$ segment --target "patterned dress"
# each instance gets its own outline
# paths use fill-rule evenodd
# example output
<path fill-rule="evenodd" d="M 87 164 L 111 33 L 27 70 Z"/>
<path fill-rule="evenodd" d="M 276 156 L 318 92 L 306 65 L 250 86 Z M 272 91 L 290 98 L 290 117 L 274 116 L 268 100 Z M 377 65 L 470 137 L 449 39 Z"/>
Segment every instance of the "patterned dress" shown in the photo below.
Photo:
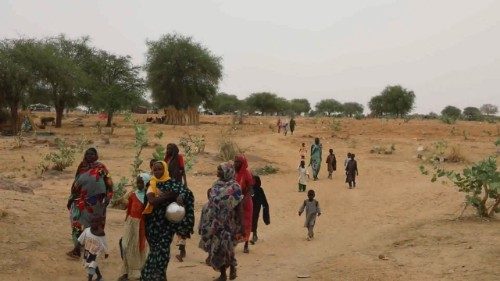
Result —
<path fill-rule="evenodd" d="M 213 185 L 210 192 L 209 199 L 203 224 L 200 228 L 201 232 L 201 238 L 200 245 L 209 255 L 210 264 L 215 270 L 219 270 L 223 267 L 236 266 L 236 262 L 234 248 L 236 241 L 236 235 L 241 227 L 238 221 L 236 208 L 243 198 L 240 186 L 234 179 L 234 169 L 230 163 L 225 163 L 221 165 L 224 172 L 224 177 L 216 181 Z"/>
<path fill-rule="evenodd" d="M 154 207 L 150 214 L 145 215 L 145 221 L 146 235 L 150 250 L 146 261 L 141 273 L 141 280 L 146 281 L 166 281 L 166 271 L 170 257 L 170 246 L 175 233 L 193 233 L 194 218 L 188 217 L 178 223 L 169 222 L 165 217 L 166 208 L 168 204 Z M 169 180 L 165 182 L 157 182 L 157 188 L 162 192 L 173 191 L 183 198 L 185 206 L 194 204 L 193 198 L 188 193 L 187 189 L 181 184 L 175 181 Z"/>
<path fill-rule="evenodd" d="M 313 179 L 318 179 L 318 175 L 321 167 L 322 155 L 322 145 L 318 143 L 319 144 L 314 143 L 311 147 L 310 163 L 313 174 Z"/>

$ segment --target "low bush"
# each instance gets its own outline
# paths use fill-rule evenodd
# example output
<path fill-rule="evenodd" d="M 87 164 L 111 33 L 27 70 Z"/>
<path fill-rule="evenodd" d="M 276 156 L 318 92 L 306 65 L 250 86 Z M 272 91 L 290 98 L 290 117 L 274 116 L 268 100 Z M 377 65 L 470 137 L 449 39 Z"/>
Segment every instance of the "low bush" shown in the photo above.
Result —
<path fill-rule="evenodd" d="M 72 165 L 75 160 L 76 149 L 72 148 L 71 146 L 66 143 L 66 141 L 58 138 L 56 138 L 55 141 L 57 149 L 55 152 L 52 152 L 44 156 L 44 160 L 48 162 L 52 163 L 52 169 L 59 171 L 62 171 L 68 167 Z"/>
<path fill-rule="evenodd" d="M 254 172 L 255 174 L 260 176 L 261 175 L 265 175 L 274 174 L 278 173 L 279 169 L 279 168 L 273 166 L 268 164 L 263 167 L 260 167 L 254 170 Z"/>

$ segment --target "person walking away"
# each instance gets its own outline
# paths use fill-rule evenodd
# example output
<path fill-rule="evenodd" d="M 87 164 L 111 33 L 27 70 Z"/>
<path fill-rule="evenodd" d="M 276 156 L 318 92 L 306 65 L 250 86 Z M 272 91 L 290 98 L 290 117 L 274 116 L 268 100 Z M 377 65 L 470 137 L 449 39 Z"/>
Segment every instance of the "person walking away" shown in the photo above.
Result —
<path fill-rule="evenodd" d="M 344 168 L 347 167 L 347 163 L 351 160 L 351 155 L 352 155 L 349 151 L 347 154 L 347 157 L 344 162 Z"/>
<path fill-rule="evenodd" d="M 307 180 L 310 176 L 305 166 L 305 162 L 306 161 L 302 160 L 299 165 L 298 168 L 299 177 L 298 178 L 298 191 L 301 192 L 305 192 L 307 184 Z"/>
<path fill-rule="evenodd" d="M 235 171 L 231 163 L 222 163 L 217 168 L 217 174 L 218 180 L 211 186 L 207 209 L 208 209 L 205 221 L 201 228 L 201 239 L 200 243 L 209 255 L 207 263 L 211 265 L 213 269 L 219 271 L 221 275 L 214 281 L 227 281 L 226 271 L 229 266 L 229 279 L 233 280 L 237 278 L 236 266 L 237 264 L 234 248 L 240 235 L 245 231 L 241 223 L 245 221 L 242 202 L 243 196 L 240 186 L 235 179 Z"/>
<path fill-rule="evenodd" d="M 320 142 L 319 138 L 315 138 L 315 142 L 312 144 L 311 148 L 310 157 L 311 157 L 309 166 L 310 165 L 311 166 L 313 174 L 313 179 L 314 181 L 318 180 L 318 175 L 321 167 L 322 157 L 322 145 Z"/>
<path fill-rule="evenodd" d="M 292 136 L 295 129 L 296 123 L 296 122 L 294 118 L 291 118 L 290 123 L 289 121 L 289 126 L 291 134 Z"/>
<path fill-rule="evenodd" d="M 326 161 L 328 169 L 328 174 L 329 172 L 328 178 L 331 179 L 332 179 L 332 175 L 333 171 L 336 171 L 336 158 L 334 152 L 333 154 L 333 149 L 329 149 L 329 154 Z"/>
<path fill-rule="evenodd" d="M 236 172 L 235 178 L 238 183 L 239 184 L 243 194 L 243 201 L 244 219 L 243 223 L 244 229 L 243 237 L 244 245 L 244 253 L 249 253 L 249 246 L 248 248 L 249 239 L 252 228 L 253 207 L 253 203 L 251 195 L 252 193 L 252 187 L 254 183 L 252 175 L 248 169 L 248 161 L 244 155 L 239 155 L 235 157 L 234 163 L 234 167 Z"/>
<path fill-rule="evenodd" d="M 287 122 L 283 125 L 284 129 L 284 135 L 286 136 L 289 130 L 289 123 Z"/>
<path fill-rule="evenodd" d="M 305 160 L 305 158 L 308 152 L 307 148 L 305 143 L 302 143 L 302 145 L 299 150 L 300 159 L 303 160 Z"/>
<path fill-rule="evenodd" d="M 140 272 L 146 259 L 147 254 L 147 250 L 144 219 L 142 214 L 145 206 L 145 188 L 149 183 L 151 177 L 148 173 L 142 172 L 137 178 L 136 182 L 137 190 L 131 193 L 128 199 L 125 222 L 124 233 L 123 237 L 120 240 L 120 248 L 122 259 L 121 277 L 117 281 L 126 281 L 130 278 L 135 280 L 140 278 Z"/>
<path fill-rule="evenodd" d="M 83 161 L 78 166 L 74 181 L 71 188 L 71 193 L 67 203 L 67 207 L 69 211 L 72 230 L 72 235 L 74 246 L 73 250 L 69 251 L 67 255 L 75 259 L 79 259 L 81 255 L 81 248 L 77 240 L 84 229 L 90 226 L 91 217 L 98 216 L 102 218 L 103 230 L 105 225 L 106 211 L 107 207 L 113 196 L 113 182 L 105 165 L 98 161 L 98 154 L 96 148 L 88 148 L 85 153 Z"/>
<path fill-rule="evenodd" d="M 278 132 L 279 134 L 281 132 L 282 124 L 281 118 L 278 118 L 277 124 Z"/>
<path fill-rule="evenodd" d="M 149 245 L 149 253 L 141 272 L 141 281 L 167 281 L 166 272 L 170 257 L 170 248 L 173 237 L 175 233 L 191 233 L 194 222 L 187 220 L 183 220 L 177 223 L 170 222 L 165 215 L 167 207 L 170 203 L 175 202 L 186 207 L 195 203 L 189 199 L 188 191 L 185 186 L 174 180 L 170 179 L 166 162 L 162 161 L 154 163 L 153 170 L 154 177 L 150 181 L 149 187 L 146 193 L 146 197 L 148 202 L 143 214 L 144 214 L 146 238 Z"/>
<path fill-rule="evenodd" d="M 355 182 L 356 176 L 358 176 L 359 175 L 357 166 L 357 162 L 355 159 L 355 154 L 351 154 L 351 160 L 348 161 L 345 169 L 346 171 L 346 183 L 348 183 L 350 189 L 356 187 L 356 180 Z"/>
<path fill-rule="evenodd" d="M 298 212 L 299 216 L 305 211 L 306 213 L 306 217 L 304 227 L 308 228 L 308 234 L 306 239 L 309 241 L 313 239 L 314 237 L 314 228 L 316 220 L 316 217 L 321 215 L 321 210 L 318 201 L 314 199 L 315 197 L 315 191 L 313 190 L 309 190 L 307 195 L 308 199 L 304 200 L 304 201 Z"/>
<path fill-rule="evenodd" d="M 251 244 L 255 244 L 258 240 L 257 230 L 261 207 L 262 207 L 263 211 L 263 220 L 266 225 L 269 225 L 270 223 L 269 205 L 264 191 L 261 185 L 261 180 L 259 176 L 253 176 L 254 182 L 252 199 L 253 203 L 252 231 L 253 234 L 252 239 L 250 242 Z"/>
<path fill-rule="evenodd" d="M 98 258 L 104 254 L 105 258 L 108 259 L 108 248 L 104 230 L 103 227 L 103 218 L 98 216 L 91 219 L 90 227 L 86 228 L 77 239 L 77 243 L 84 248 L 83 262 L 87 272 L 88 281 L 92 281 L 94 275 L 98 275 L 96 281 L 102 281 L 102 274 L 98 265 Z"/>

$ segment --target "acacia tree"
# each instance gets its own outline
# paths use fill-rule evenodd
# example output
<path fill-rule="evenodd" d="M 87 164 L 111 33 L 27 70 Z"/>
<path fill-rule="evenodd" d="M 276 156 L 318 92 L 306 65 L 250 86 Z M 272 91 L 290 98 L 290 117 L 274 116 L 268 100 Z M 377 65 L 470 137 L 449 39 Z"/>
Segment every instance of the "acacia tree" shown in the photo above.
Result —
<path fill-rule="evenodd" d="M 292 99 L 290 102 L 290 109 L 297 115 L 299 115 L 303 113 L 308 113 L 311 109 L 311 107 L 309 101 L 306 99 Z"/>
<path fill-rule="evenodd" d="M 151 90 L 153 99 L 158 106 L 164 107 L 173 106 L 176 110 L 186 109 L 190 107 L 197 108 L 202 102 L 210 100 L 216 95 L 217 91 L 218 85 L 222 77 L 222 69 L 221 58 L 214 55 L 206 48 L 199 43 L 194 42 L 192 38 L 176 34 L 163 35 L 158 41 L 147 41 L 147 51 L 145 68 L 147 73 L 147 83 Z"/>
<path fill-rule="evenodd" d="M 89 86 L 89 78 L 85 70 L 92 57 L 92 51 L 88 45 L 89 37 L 83 37 L 75 39 L 69 39 L 64 35 L 60 35 L 54 38 L 48 38 L 38 43 L 40 47 L 35 49 L 31 56 L 31 63 L 40 86 L 50 92 L 56 112 L 56 127 L 61 127 L 64 109 L 76 106 L 78 102 L 78 94 Z"/>
<path fill-rule="evenodd" d="M 347 102 L 343 104 L 343 113 L 347 116 L 351 117 L 354 115 L 360 115 L 362 114 L 364 109 L 363 105 L 360 104 L 356 102 Z"/>
<path fill-rule="evenodd" d="M 451 118 L 455 120 L 459 118 L 461 118 L 460 117 L 462 113 L 460 109 L 454 106 L 448 105 L 441 111 L 441 115 L 445 117 Z"/>
<path fill-rule="evenodd" d="M 18 121 L 18 110 L 21 103 L 26 97 L 29 89 L 32 88 L 35 81 L 28 61 L 26 57 L 34 49 L 34 41 L 29 39 L 18 39 L 14 40 L 4 40 L 0 41 L 0 101 L 10 108 L 10 115 L 13 133 L 16 133 L 18 128 L 17 119 Z"/>
<path fill-rule="evenodd" d="M 237 96 L 224 93 L 218 93 L 214 98 L 210 100 L 205 103 L 205 108 L 212 110 L 215 114 L 232 113 L 233 113 L 241 108 L 241 106 L 242 102 L 239 100 Z"/>
<path fill-rule="evenodd" d="M 388 86 L 382 91 L 380 95 L 374 97 L 370 100 L 369 105 L 370 109 L 372 113 L 379 116 L 388 114 L 390 115 L 394 115 L 397 117 L 401 117 L 411 112 L 413 108 L 415 99 L 415 95 L 413 91 L 404 88 L 400 85 L 393 86 Z"/>
<path fill-rule="evenodd" d="M 329 115 L 336 112 L 342 112 L 343 108 L 341 103 L 334 99 L 324 99 L 317 103 L 315 107 L 316 107 L 316 111 L 319 113 L 327 113 L 327 115 Z"/>
<path fill-rule="evenodd" d="M 482 119 L 482 115 L 481 112 L 478 108 L 474 107 L 465 107 L 463 111 L 463 115 L 466 120 L 473 121 L 477 121 Z"/>
<path fill-rule="evenodd" d="M 269 114 L 273 113 L 278 112 L 279 108 L 279 99 L 277 95 L 272 93 L 266 92 L 261 92 L 259 93 L 254 93 L 245 99 L 245 102 L 250 111 L 256 111 L 256 110 L 260 111 L 264 114 Z"/>
<path fill-rule="evenodd" d="M 92 78 L 92 86 L 90 86 L 92 93 L 89 97 L 94 108 L 102 110 L 107 113 L 107 122 L 106 126 L 111 127 L 113 115 L 116 111 L 125 109 L 139 103 L 144 94 L 145 83 L 139 76 L 140 67 L 132 65 L 131 56 L 120 56 L 114 55 L 102 50 L 95 51 L 91 65 L 88 70 Z"/>
<path fill-rule="evenodd" d="M 490 104 L 485 104 L 481 106 L 480 109 L 483 114 L 490 115 L 494 115 L 498 113 L 498 107 L 496 105 Z"/>

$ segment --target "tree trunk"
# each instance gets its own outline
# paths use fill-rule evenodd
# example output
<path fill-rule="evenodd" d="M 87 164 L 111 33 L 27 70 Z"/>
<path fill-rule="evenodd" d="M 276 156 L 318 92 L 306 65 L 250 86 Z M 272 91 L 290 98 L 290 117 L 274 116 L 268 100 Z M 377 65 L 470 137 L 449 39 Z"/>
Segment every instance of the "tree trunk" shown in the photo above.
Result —
<path fill-rule="evenodd" d="M 493 214 L 494 216 L 496 210 L 499 206 L 500 204 L 500 197 L 498 198 L 497 198 L 494 204 L 489 211 L 488 215 L 489 217 L 493 217 Z"/>
<path fill-rule="evenodd" d="M 56 123 L 55 127 L 57 128 L 61 128 L 62 124 L 62 120 L 64 111 L 64 107 L 60 105 L 58 105 L 55 107 L 56 113 Z"/>
<path fill-rule="evenodd" d="M 111 127 L 112 125 L 113 112 L 108 112 L 107 115 L 108 115 L 107 118 L 107 122 L 106 127 Z"/>
<path fill-rule="evenodd" d="M 12 104 L 10 105 L 11 121 L 11 128 L 13 133 L 16 134 L 17 134 L 18 130 L 18 120 L 19 116 L 18 111 L 18 104 L 16 103 L 17 104 Z"/>

